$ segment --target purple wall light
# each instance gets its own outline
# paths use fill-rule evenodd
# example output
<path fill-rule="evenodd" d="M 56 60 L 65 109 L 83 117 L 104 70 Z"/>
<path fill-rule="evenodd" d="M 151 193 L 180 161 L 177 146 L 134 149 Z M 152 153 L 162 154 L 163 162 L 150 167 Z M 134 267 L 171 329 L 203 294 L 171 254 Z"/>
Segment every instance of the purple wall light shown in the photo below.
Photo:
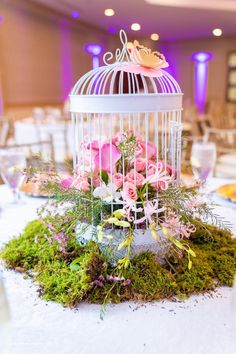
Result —
<path fill-rule="evenodd" d="M 103 48 L 100 44 L 90 43 L 85 46 L 85 49 L 87 53 L 92 55 L 92 68 L 94 69 L 98 67 L 99 67 L 99 56 L 103 50 Z"/>
<path fill-rule="evenodd" d="M 197 106 L 200 113 L 204 113 L 205 106 L 206 102 L 207 87 L 208 77 L 208 61 L 212 58 L 212 54 L 208 52 L 197 52 L 192 55 L 192 59 L 195 63 L 194 74 L 194 99 L 195 103 Z"/>

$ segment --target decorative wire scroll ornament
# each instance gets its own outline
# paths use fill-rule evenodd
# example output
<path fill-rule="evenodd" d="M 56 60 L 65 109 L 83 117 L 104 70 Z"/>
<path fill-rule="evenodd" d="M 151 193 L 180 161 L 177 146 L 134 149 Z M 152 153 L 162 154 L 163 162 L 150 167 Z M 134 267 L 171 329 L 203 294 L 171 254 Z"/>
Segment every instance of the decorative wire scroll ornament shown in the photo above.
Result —
<path fill-rule="evenodd" d="M 169 65 L 165 58 L 163 54 L 157 51 L 153 51 L 149 48 L 142 45 L 136 40 L 132 43 L 127 41 L 127 37 L 125 32 L 122 29 L 120 32 L 120 40 L 123 45 L 123 49 L 116 49 L 115 56 L 110 52 L 105 53 L 103 57 L 104 63 L 107 65 L 111 65 L 117 66 L 117 70 L 136 74 L 141 74 L 145 76 L 153 77 L 157 77 L 162 76 L 162 68 L 167 68 Z M 115 62 L 112 64 L 110 64 L 110 61 L 115 58 Z"/>

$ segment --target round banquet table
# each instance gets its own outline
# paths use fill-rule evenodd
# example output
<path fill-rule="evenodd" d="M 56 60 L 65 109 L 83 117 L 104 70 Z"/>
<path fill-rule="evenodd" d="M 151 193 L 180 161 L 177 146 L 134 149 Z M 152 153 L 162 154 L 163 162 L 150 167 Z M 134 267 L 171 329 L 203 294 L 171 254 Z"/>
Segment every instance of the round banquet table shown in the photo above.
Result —
<path fill-rule="evenodd" d="M 191 296 L 188 300 L 175 302 L 165 301 L 141 304 L 133 303 L 124 303 L 117 305 L 108 305 L 104 320 L 100 320 L 100 305 L 83 304 L 76 310 L 64 308 L 59 304 L 41 300 L 37 294 L 37 286 L 29 279 L 23 279 L 22 275 L 6 269 L 1 263 L 2 274 L 9 304 L 11 320 L 8 326 L 1 326 L 0 335 L 5 333 L 5 349 L 3 349 L 3 341 L 0 336 L 0 354 L 11 354 L 121 354 L 142 354 L 236 354 L 236 329 L 233 325 L 233 317 L 236 313 L 232 306 L 233 292 L 231 288 L 220 288 L 214 293 L 196 296 Z M 26 223 L 36 217 L 36 210 L 44 201 L 44 199 L 25 197 L 25 204 L 19 206 L 3 208 L 4 202 L 10 199 L 11 195 L 5 186 L 0 186 L 0 204 L 3 209 L 0 214 L 0 248 L 14 235 L 19 235 Z M 236 207 L 228 203 L 223 203 L 215 208 L 218 214 L 226 216 L 233 225 L 233 231 L 236 236 Z M 208 188 L 213 189 L 227 180 L 210 179 Z"/>

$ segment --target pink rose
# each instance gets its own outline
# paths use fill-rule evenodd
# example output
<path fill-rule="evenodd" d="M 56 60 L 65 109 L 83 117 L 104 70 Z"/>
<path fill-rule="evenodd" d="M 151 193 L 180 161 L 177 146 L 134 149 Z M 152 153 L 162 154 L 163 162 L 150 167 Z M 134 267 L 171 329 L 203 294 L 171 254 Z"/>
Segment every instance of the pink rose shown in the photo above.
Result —
<path fill-rule="evenodd" d="M 134 168 L 135 167 L 137 172 L 141 172 L 145 170 L 146 166 L 146 160 L 143 158 L 137 157 L 139 158 L 136 158 L 135 164 Z"/>
<path fill-rule="evenodd" d="M 141 155 L 143 157 L 144 152 L 143 148 L 140 143 L 138 143 L 135 150 L 135 154 L 138 159 Z"/>
<path fill-rule="evenodd" d="M 160 180 L 157 184 L 157 189 L 162 191 L 167 189 L 168 185 L 167 182 L 161 181 Z"/>
<path fill-rule="evenodd" d="M 91 179 L 92 185 L 95 187 L 99 187 L 101 184 L 101 180 L 99 172 L 97 168 L 95 168 L 94 172 Z"/>
<path fill-rule="evenodd" d="M 71 177 L 67 177 L 69 178 L 66 178 L 60 181 L 60 187 L 64 189 L 67 189 L 71 186 L 73 182 L 73 178 Z"/>
<path fill-rule="evenodd" d="M 135 185 L 129 182 L 125 182 L 123 188 L 123 197 L 126 201 L 131 202 L 132 202 L 136 201 L 138 197 Z"/>
<path fill-rule="evenodd" d="M 119 143 L 125 139 L 126 135 L 121 133 L 117 133 L 112 139 L 112 144 L 116 146 L 120 144 Z"/>
<path fill-rule="evenodd" d="M 141 174 L 137 172 L 133 169 L 126 175 L 125 180 L 126 182 L 130 182 L 138 187 L 141 187 L 142 185 L 143 180 L 144 182 L 144 176 Z"/>
<path fill-rule="evenodd" d="M 137 132 L 132 134 L 135 136 L 137 142 L 141 142 L 142 140 L 142 136 L 138 133 Z"/>
<path fill-rule="evenodd" d="M 177 173 L 177 171 L 172 169 L 172 165 L 171 167 L 168 163 L 168 165 L 166 165 L 166 169 L 170 176 L 172 176 L 176 177 Z"/>
<path fill-rule="evenodd" d="M 147 171 L 147 175 L 150 176 L 155 174 L 157 170 L 157 167 L 155 163 L 153 162 L 149 162 L 148 164 Z"/>
<path fill-rule="evenodd" d="M 90 186 L 87 180 L 83 178 L 79 177 L 78 177 L 74 180 L 73 185 L 73 187 L 77 189 L 85 192 L 89 191 Z"/>
<path fill-rule="evenodd" d="M 94 159 L 94 163 L 96 168 L 109 172 L 113 171 L 117 161 L 121 158 L 121 154 L 120 152 L 115 145 L 107 143 L 102 145 L 101 152 L 100 149 Z M 101 167 L 100 165 L 101 162 Z"/>
<path fill-rule="evenodd" d="M 123 175 L 120 173 L 115 173 L 114 175 L 113 173 L 112 180 L 113 182 L 118 188 L 122 186 L 123 182 Z"/>
<path fill-rule="evenodd" d="M 90 187 L 89 183 L 87 182 L 89 181 L 83 180 L 80 182 L 79 189 L 85 192 L 89 191 Z"/>
<path fill-rule="evenodd" d="M 143 141 L 140 143 L 141 149 L 142 147 L 142 152 L 140 156 L 141 157 L 151 159 L 151 158 L 156 156 L 156 150 L 157 152 L 155 145 L 149 142 L 148 141 L 147 145 L 145 141 Z"/>
<path fill-rule="evenodd" d="M 101 185 L 101 181 L 100 177 L 96 177 L 92 179 L 92 185 L 95 187 L 99 187 Z"/>

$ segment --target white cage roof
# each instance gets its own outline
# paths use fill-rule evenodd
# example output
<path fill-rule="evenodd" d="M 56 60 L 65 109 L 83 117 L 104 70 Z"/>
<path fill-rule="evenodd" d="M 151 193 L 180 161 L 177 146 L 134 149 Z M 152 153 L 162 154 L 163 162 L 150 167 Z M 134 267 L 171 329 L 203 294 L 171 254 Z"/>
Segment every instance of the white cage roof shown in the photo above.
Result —
<path fill-rule="evenodd" d="M 123 50 L 117 49 L 114 58 L 113 54 L 109 52 L 105 54 L 103 58 L 105 65 L 90 71 L 79 79 L 72 90 L 70 96 L 70 106 L 71 112 L 98 113 L 125 112 L 131 112 L 164 111 L 177 110 L 182 108 L 182 93 L 177 81 L 166 71 L 162 69 L 168 66 L 164 56 L 158 52 L 151 52 L 151 50 L 141 45 L 136 41 L 128 44 L 125 32 L 121 29 L 120 38 L 123 45 Z M 114 63 L 110 64 L 111 59 L 115 59 Z"/>

